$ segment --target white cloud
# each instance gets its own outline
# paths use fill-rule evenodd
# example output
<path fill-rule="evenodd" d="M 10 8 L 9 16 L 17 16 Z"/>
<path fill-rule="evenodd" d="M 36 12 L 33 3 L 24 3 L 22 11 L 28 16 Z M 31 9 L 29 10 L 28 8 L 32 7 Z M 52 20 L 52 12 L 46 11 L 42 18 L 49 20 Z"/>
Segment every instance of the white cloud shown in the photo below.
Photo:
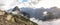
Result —
<path fill-rule="evenodd" d="M 56 19 L 49 21 L 44 21 L 38 20 L 34 18 L 30 18 L 30 20 L 38 24 L 39 25 L 60 25 L 60 19 Z"/>
<path fill-rule="evenodd" d="M 12 7 L 14 7 L 12 6 L 16 4 L 16 0 L 0 0 L 1 2 L 0 3 L 4 2 L 2 3 L 5 5 L 0 8 L 3 10 L 7 10 L 11 8 Z"/>
<path fill-rule="evenodd" d="M 37 5 L 39 9 L 39 7 L 43 7 L 47 8 L 55 6 L 60 7 L 59 4 L 60 6 L 60 0 L 43 0 L 39 2 L 40 3 L 34 6 L 37 7 Z"/>
<path fill-rule="evenodd" d="M 30 6 L 30 7 L 35 7 L 36 8 L 44 7 L 44 8 L 50 8 L 50 7 L 54 7 L 54 6 L 60 7 L 60 0 L 41 0 L 41 1 L 39 1 L 39 3 L 38 2 L 36 2 L 36 0 L 33 0 L 31 1 L 31 0 L 28 1 L 28 4 L 25 5 L 28 5 L 27 7 Z M 36 4 L 33 4 L 32 1 L 37 3 Z M 31 4 L 29 4 L 30 2 Z M 29 5 L 28 4 L 29 4 Z"/>
<path fill-rule="evenodd" d="M 38 0 L 40 1 L 36 0 L 28 0 L 28 1 L 23 3 L 22 0 L 17 0 L 19 1 L 15 0 L 0 0 L 0 3 L 6 4 L 2 7 L 3 10 L 7 10 L 11 8 L 12 7 L 16 6 L 16 5 L 20 7 L 20 8 L 23 7 L 27 7 L 38 8 L 42 7 L 47 8 L 49 8 L 55 6 L 60 7 L 60 0 Z M 16 1 L 17 1 L 17 2 L 16 3 Z M 38 2 L 39 2 L 39 3 L 38 4 Z"/>
<path fill-rule="evenodd" d="M 47 11 L 44 11 L 43 14 L 44 16 L 47 15 Z"/>

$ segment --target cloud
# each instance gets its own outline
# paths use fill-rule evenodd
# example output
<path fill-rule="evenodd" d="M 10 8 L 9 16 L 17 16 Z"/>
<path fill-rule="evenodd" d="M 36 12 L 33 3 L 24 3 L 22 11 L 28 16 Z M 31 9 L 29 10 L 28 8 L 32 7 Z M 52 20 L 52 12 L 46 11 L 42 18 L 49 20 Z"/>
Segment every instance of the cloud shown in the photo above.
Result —
<path fill-rule="evenodd" d="M 48 8 L 56 6 L 56 7 L 60 7 L 60 0 L 38 0 L 40 1 L 36 0 L 28 0 L 28 2 L 24 3 L 25 5 L 24 6 L 28 7 L 39 8 L 41 7 Z M 26 3 L 27 3 L 27 4 L 26 5 Z"/>
<path fill-rule="evenodd" d="M 40 4 L 35 5 L 35 7 L 39 8 L 39 7 L 43 7 L 47 8 L 54 7 L 55 6 L 60 7 L 59 4 L 60 6 L 60 0 L 43 0 L 38 3 Z M 38 7 L 37 7 L 37 6 L 38 6 Z"/>
<path fill-rule="evenodd" d="M 55 6 L 60 7 L 60 0 L 41 0 L 40 2 L 35 5 L 33 5 L 33 7 L 40 8 L 40 7 L 49 8 Z"/>
<path fill-rule="evenodd" d="M 38 24 L 39 25 L 60 25 L 60 19 L 56 19 L 49 21 L 44 21 L 38 20 L 34 18 L 30 18 L 30 20 Z"/>
<path fill-rule="evenodd" d="M 24 0 L 0 0 L 0 3 L 2 3 L 6 5 L 2 6 L 2 10 L 7 10 L 11 8 L 12 7 L 17 6 L 15 5 L 19 6 L 19 8 L 23 7 L 27 7 L 36 8 L 42 8 L 40 7 L 48 8 L 56 6 L 56 7 L 60 7 L 60 0 L 26 0 L 28 1 L 23 3 L 22 1 Z"/>
<path fill-rule="evenodd" d="M 1 2 L 0 3 L 4 2 L 2 3 L 5 5 L 1 6 L 2 11 L 3 10 L 7 10 L 14 6 L 16 4 L 16 0 L 0 0 Z"/>

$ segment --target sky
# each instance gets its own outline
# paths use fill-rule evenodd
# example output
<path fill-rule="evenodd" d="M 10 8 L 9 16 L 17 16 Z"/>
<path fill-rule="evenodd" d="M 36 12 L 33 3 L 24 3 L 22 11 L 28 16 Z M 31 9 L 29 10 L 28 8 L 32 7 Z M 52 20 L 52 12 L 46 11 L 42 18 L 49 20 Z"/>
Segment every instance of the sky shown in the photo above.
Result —
<path fill-rule="evenodd" d="M 22 2 L 27 2 L 27 0 L 23 0 Z"/>
<path fill-rule="evenodd" d="M 5 5 L 1 6 L 0 7 L 2 10 L 7 10 L 12 8 L 16 6 L 20 7 L 19 8 L 23 7 L 27 7 L 36 8 L 42 8 L 40 7 L 48 8 L 56 6 L 56 7 L 60 8 L 60 0 L 0 0 L 0 4 L 4 4 Z"/>

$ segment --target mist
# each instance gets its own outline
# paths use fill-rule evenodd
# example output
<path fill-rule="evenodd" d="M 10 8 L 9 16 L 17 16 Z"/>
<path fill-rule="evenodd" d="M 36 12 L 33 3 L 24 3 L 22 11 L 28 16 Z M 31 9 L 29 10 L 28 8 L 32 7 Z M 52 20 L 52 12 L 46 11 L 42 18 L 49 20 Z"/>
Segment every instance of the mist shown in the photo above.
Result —
<path fill-rule="evenodd" d="M 60 19 L 56 19 L 49 21 L 43 21 L 32 18 L 30 20 L 37 23 L 39 25 L 60 25 Z"/>
<path fill-rule="evenodd" d="M 30 20 L 37 23 L 39 25 L 60 25 L 60 14 L 59 16 L 60 12 L 60 8 L 55 7 L 51 7 L 49 10 L 49 8 L 45 9 L 44 7 L 33 9 L 34 8 L 24 7 L 19 9 L 21 9 L 21 11 L 29 13 L 31 17 Z M 50 17 L 53 17 L 49 19 L 47 16 L 46 20 L 44 16 L 43 17 L 43 12 L 47 11 L 46 12 L 50 12 L 54 15 Z M 45 13 L 45 14 L 46 14 L 47 13 Z"/>

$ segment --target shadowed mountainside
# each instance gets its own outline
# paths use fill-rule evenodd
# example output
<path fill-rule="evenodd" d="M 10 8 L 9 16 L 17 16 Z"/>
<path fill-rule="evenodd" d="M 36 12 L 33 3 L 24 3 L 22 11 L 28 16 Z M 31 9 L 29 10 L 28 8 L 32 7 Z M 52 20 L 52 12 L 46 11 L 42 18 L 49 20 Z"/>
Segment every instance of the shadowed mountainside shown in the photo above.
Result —
<path fill-rule="evenodd" d="M 37 18 L 35 19 L 41 20 L 45 17 L 43 17 L 43 12 L 48 11 L 46 12 L 50 12 L 54 14 L 54 18 L 60 18 L 59 15 L 60 17 L 60 8 L 54 7 L 49 8 L 45 9 L 44 7 L 34 9 L 32 8 L 27 7 L 24 7 L 20 8 L 22 12 L 24 12 L 29 13 L 32 18 Z"/>

